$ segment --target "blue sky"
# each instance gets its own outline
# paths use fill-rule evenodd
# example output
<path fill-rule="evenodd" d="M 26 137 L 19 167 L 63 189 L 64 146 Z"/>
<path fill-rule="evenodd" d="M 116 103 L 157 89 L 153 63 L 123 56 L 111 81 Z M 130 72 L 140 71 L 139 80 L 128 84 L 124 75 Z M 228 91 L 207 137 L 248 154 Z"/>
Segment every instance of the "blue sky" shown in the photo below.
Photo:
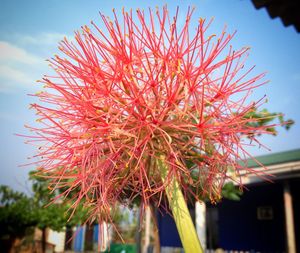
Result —
<path fill-rule="evenodd" d="M 280 129 L 279 136 L 263 138 L 263 142 L 274 152 L 300 148 L 300 36 L 293 27 L 284 28 L 279 19 L 271 20 L 265 9 L 256 10 L 250 1 L 236 0 L 219 1 L 215 0 L 175 1 L 105 1 L 53 0 L 49 1 L 29 0 L 25 1 L 9 0 L 1 0 L 0 5 L 0 123 L 1 151 L 0 184 L 7 184 L 16 189 L 25 191 L 27 174 L 31 167 L 20 168 L 19 165 L 28 162 L 27 157 L 34 154 L 34 147 L 25 144 L 23 139 L 14 135 L 16 133 L 25 133 L 24 124 L 34 124 L 34 113 L 27 108 L 32 99 L 27 94 L 36 92 L 41 89 L 35 81 L 50 71 L 45 60 L 58 52 L 57 44 L 64 36 L 72 37 L 74 31 L 79 29 L 81 25 L 89 24 L 91 20 L 100 25 L 99 11 L 108 16 L 112 16 L 112 7 L 119 11 L 124 6 L 127 10 L 139 8 L 144 9 L 167 4 L 172 15 L 178 5 L 183 16 L 189 6 L 195 6 L 194 18 L 215 18 L 209 33 L 217 33 L 226 23 L 229 32 L 238 31 L 233 43 L 235 47 L 251 46 L 251 53 L 248 61 L 249 67 L 255 64 L 258 72 L 268 71 L 267 79 L 271 82 L 258 90 L 256 96 L 260 97 L 267 93 L 269 102 L 264 106 L 272 112 L 284 112 L 287 118 L 292 118 L 297 122 L 289 132 Z M 255 149 L 252 153 L 256 155 L 269 153 L 264 149 Z"/>

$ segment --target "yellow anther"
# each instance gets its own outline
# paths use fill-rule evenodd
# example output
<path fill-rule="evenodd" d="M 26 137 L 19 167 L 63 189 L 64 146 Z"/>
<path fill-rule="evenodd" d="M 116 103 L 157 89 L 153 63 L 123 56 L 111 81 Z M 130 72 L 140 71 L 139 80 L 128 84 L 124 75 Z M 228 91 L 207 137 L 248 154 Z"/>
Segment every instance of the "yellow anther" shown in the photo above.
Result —
<path fill-rule="evenodd" d="M 84 28 L 87 33 L 90 33 L 90 28 L 86 25 L 85 24 Z"/>
<path fill-rule="evenodd" d="M 83 139 L 91 137 L 91 134 L 89 133 L 85 133 L 79 137 L 82 139 Z"/>

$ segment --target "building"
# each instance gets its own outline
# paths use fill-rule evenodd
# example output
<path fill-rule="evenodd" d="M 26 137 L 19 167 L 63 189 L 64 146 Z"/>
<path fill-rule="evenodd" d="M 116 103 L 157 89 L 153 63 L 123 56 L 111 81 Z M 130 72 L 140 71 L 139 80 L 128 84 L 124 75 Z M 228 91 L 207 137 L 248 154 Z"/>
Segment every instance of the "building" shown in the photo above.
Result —
<path fill-rule="evenodd" d="M 272 182 L 264 180 L 253 173 L 243 176 L 243 181 L 245 184 L 245 189 L 240 201 L 224 200 L 220 203 L 216 205 L 206 204 L 206 209 L 202 203 L 190 211 L 194 217 L 197 230 L 201 233 L 200 239 L 203 245 L 208 249 L 214 249 L 221 248 L 228 251 L 270 252 L 296 252 L 296 248 L 300 249 L 300 216 L 295 214 L 300 213 L 300 149 L 256 157 L 257 161 L 262 164 L 268 169 L 268 173 L 272 174 Z M 173 220 L 169 217 L 163 219 L 159 217 L 161 247 L 182 247 Z M 252 159 L 247 161 L 248 167 L 254 169 L 260 169 L 260 165 Z M 203 227 L 206 227 L 206 233 L 203 232 Z"/>

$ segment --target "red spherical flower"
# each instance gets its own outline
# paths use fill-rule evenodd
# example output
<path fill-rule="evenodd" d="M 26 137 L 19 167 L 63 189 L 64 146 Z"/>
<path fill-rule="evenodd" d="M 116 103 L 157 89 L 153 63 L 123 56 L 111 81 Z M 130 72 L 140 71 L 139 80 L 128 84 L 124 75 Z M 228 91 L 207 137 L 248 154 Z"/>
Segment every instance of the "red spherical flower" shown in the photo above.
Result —
<path fill-rule="evenodd" d="M 82 200 L 91 208 L 91 214 L 101 219 L 108 219 L 110 208 L 118 202 L 127 203 L 139 198 L 145 206 L 151 201 L 158 205 L 171 178 L 176 178 L 185 195 L 199 199 L 207 195 L 213 200 L 218 197 L 225 179 L 238 175 L 241 168 L 238 162 L 246 153 L 244 146 L 247 138 L 256 141 L 255 136 L 266 132 L 266 128 L 255 124 L 256 118 L 247 117 L 262 101 L 252 102 L 249 97 L 253 89 L 263 84 L 263 74 L 255 76 L 243 68 L 249 48 L 233 50 L 229 43 L 233 36 L 224 30 L 219 36 L 207 34 L 209 23 L 202 19 L 198 20 L 195 30 L 191 29 L 191 17 L 194 10 L 188 9 L 183 26 L 178 24 L 178 10 L 172 19 L 169 15 L 166 7 L 161 11 L 152 11 L 122 12 L 122 20 L 119 21 L 114 11 L 114 20 L 101 16 L 106 32 L 102 30 L 92 22 L 93 29 L 84 26 L 81 31 L 75 33 L 75 41 L 71 42 L 65 38 L 60 44 L 61 56 L 56 56 L 50 61 L 56 75 L 43 78 L 45 89 L 36 95 L 41 102 L 31 105 L 36 111 L 42 127 L 38 128 L 30 127 L 36 134 L 34 141 L 42 141 L 38 154 L 40 170 L 52 179 L 52 187 L 65 189 L 63 195 L 73 195 L 74 207 Z M 165 180 L 162 180 L 160 169 L 154 161 L 163 155 L 169 168 Z"/>

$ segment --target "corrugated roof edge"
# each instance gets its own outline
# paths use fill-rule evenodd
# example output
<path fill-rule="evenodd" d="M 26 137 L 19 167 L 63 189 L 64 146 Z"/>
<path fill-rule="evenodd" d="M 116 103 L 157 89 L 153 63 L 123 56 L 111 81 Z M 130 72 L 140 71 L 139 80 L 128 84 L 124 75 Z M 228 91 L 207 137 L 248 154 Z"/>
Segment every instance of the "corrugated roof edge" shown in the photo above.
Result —
<path fill-rule="evenodd" d="M 266 166 L 291 162 L 300 161 L 300 149 L 297 149 L 293 150 L 275 153 L 254 157 L 254 159 L 251 158 L 246 160 L 245 162 L 241 162 L 240 164 L 249 168 L 253 168 L 260 167 L 262 166 L 256 162 L 255 159 L 260 163 Z"/>
<path fill-rule="evenodd" d="M 273 19 L 277 17 L 279 17 L 281 20 L 284 26 L 288 26 L 293 25 L 299 34 L 300 30 L 300 16 L 299 18 L 300 5 L 298 1 L 292 0 L 252 0 L 252 2 L 256 9 L 266 8 L 266 10 L 271 18 Z"/>

